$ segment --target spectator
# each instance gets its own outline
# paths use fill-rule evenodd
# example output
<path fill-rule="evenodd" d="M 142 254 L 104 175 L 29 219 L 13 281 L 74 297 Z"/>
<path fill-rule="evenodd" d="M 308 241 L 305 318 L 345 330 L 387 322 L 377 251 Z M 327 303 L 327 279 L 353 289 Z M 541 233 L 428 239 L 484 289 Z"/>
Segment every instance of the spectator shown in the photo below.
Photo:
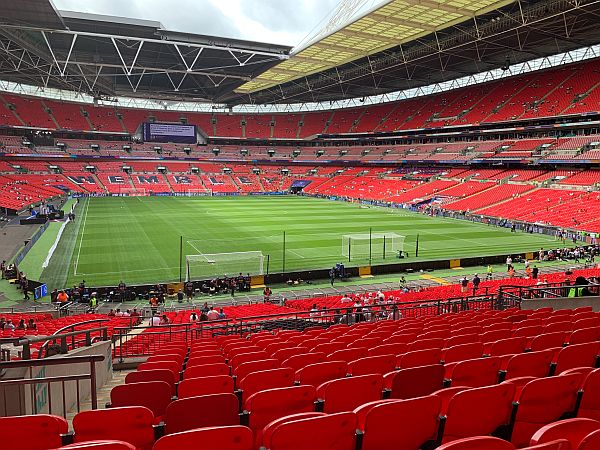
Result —
<path fill-rule="evenodd" d="M 27 325 L 27 329 L 32 330 L 36 330 L 37 328 L 37 326 L 33 318 L 30 318 Z"/>
<path fill-rule="evenodd" d="M 265 286 L 264 290 L 263 291 L 263 301 L 266 303 L 270 301 L 270 298 L 272 294 L 272 292 L 269 286 Z"/>
<path fill-rule="evenodd" d="M 15 326 L 12 321 L 11 319 L 8 319 L 5 324 L 4 329 L 6 331 L 13 331 L 15 330 Z"/>
<path fill-rule="evenodd" d="M 219 316 L 219 313 L 211 307 L 210 307 L 208 312 L 206 314 L 207 318 L 211 321 L 218 320 Z"/>
<path fill-rule="evenodd" d="M 26 328 L 25 320 L 22 318 L 21 320 L 20 318 L 18 325 L 17 324 L 17 329 L 21 330 L 25 330 Z"/>
<path fill-rule="evenodd" d="M 0 267 L 1 277 L 3 279 L 5 279 L 6 265 L 6 261 L 4 260 L 0 263 Z"/>
<path fill-rule="evenodd" d="M 318 316 L 319 314 L 318 308 L 316 302 L 312 307 L 309 314 L 311 318 L 314 318 Z"/>
<path fill-rule="evenodd" d="M 390 320 L 398 320 L 402 318 L 402 315 L 399 310 L 396 304 L 392 306 L 392 311 L 388 314 L 387 319 Z"/>
<path fill-rule="evenodd" d="M 479 287 L 481 280 L 478 275 L 477 273 L 476 273 L 472 281 L 473 287 L 473 294 L 475 294 Z"/>
<path fill-rule="evenodd" d="M 493 269 L 492 265 L 488 264 L 487 269 L 487 280 L 492 280 L 493 278 Z"/>
<path fill-rule="evenodd" d="M 205 302 L 202 307 L 201 310 L 201 312 L 208 313 L 210 309 L 207 303 L 208 302 Z"/>
<path fill-rule="evenodd" d="M 163 314 L 160 320 L 159 324 L 162 325 L 167 325 L 171 322 L 170 321 L 166 314 Z"/>
<path fill-rule="evenodd" d="M 109 317 L 115 317 L 115 313 L 113 309 L 110 309 L 110 310 L 107 315 Z"/>
<path fill-rule="evenodd" d="M 184 294 L 183 294 L 182 290 L 179 290 L 177 294 L 177 297 L 178 303 L 182 303 L 184 298 Z"/>
<path fill-rule="evenodd" d="M 460 280 L 461 290 L 462 293 L 467 293 L 468 281 L 466 276 L 462 276 L 464 277 Z"/>
<path fill-rule="evenodd" d="M 0 330 L 4 330 L 6 324 L 6 320 L 3 316 L 1 319 L 0 317 Z"/>
<path fill-rule="evenodd" d="M 58 293 L 57 297 L 57 301 L 60 303 L 65 303 L 69 300 L 69 296 L 67 294 L 64 290 L 62 290 Z"/>
<path fill-rule="evenodd" d="M 202 322 L 207 321 L 209 320 L 207 315 L 208 314 L 203 311 L 202 310 L 200 316 L 199 321 Z"/>
<path fill-rule="evenodd" d="M 221 320 L 223 320 L 227 318 L 225 313 L 224 312 L 223 308 L 220 308 L 219 313 L 218 319 Z"/>
<path fill-rule="evenodd" d="M 152 326 L 157 326 L 161 324 L 161 319 L 158 313 L 154 313 L 149 322 L 149 325 Z"/>
<path fill-rule="evenodd" d="M 189 319 L 190 323 L 195 323 L 199 321 L 199 318 L 196 312 L 194 310 L 190 315 Z"/>

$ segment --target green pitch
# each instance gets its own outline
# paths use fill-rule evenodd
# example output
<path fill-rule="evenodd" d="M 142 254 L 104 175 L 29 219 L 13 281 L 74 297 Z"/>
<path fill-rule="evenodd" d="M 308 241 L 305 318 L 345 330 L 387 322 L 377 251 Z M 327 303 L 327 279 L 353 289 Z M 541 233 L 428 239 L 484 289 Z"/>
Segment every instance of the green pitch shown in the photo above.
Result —
<path fill-rule="evenodd" d="M 330 267 L 339 261 L 351 266 L 368 264 L 368 256 L 352 258 L 352 263 L 342 256 L 342 235 L 367 233 L 390 232 L 406 236 L 404 247 L 410 257 L 406 262 L 414 260 L 415 238 L 419 234 L 419 260 L 495 255 L 537 250 L 541 247 L 551 247 L 554 240 L 547 236 L 526 234 L 458 220 L 433 218 L 401 210 L 362 207 L 358 205 L 327 200 L 287 196 L 283 197 L 161 197 L 93 198 L 81 201 L 76 222 L 65 235 L 49 268 L 43 273 L 43 280 L 50 282 L 49 278 L 68 271 L 65 281 L 70 286 L 84 279 L 88 285 L 113 285 L 122 280 L 129 284 L 178 281 L 180 274 L 180 236 L 183 242 L 183 255 L 209 253 L 261 251 L 265 257 L 264 268 L 271 273 L 283 271 L 283 234 L 285 230 L 285 271 Z M 372 264 L 399 262 L 390 253 L 384 261 L 378 249 L 373 251 Z M 245 266 L 236 271 L 248 271 Z M 185 278 L 185 260 L 182 273 Z"/>

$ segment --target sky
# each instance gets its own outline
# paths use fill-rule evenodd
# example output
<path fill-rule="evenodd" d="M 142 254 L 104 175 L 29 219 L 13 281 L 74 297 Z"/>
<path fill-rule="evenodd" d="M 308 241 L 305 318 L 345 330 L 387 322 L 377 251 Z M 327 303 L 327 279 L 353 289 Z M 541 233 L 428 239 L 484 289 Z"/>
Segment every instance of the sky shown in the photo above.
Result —
<path fill-rule="evenodd" d="M 284 45 L 294 46 L 300 43 L 310 32 L 311 35 L 327 24 L 324 20 L 336 7 L 341 0 L 164 0 L 52 0 L 57 9 L 159 21 L 169 30 L 233 38 Z"/>

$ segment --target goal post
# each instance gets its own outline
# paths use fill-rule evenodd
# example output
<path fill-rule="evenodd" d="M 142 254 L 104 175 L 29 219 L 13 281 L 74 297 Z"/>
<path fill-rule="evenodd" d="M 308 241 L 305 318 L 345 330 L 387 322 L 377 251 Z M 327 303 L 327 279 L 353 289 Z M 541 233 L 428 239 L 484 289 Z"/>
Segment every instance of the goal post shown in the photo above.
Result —
<path fill-rule="evenodd" d="M 145 188 L 135 187 L 137 188 L 129 187 L 120 187 L 119 191 L 119 195 L 122 196 L 146 196 L 147 194 L 146 190 Z"/>
<path fill-rule="evenodd" d="M 347 234 L 342 236 L 342 254 L 348 261 L 368 259 L 370 257 L 375 260 L 394 258 L 398 256 L 400 252 L 404 252 L 404 248 L 405 236 L 394 232 L 378 232 L 374 233 L 369 233 Z"/>
<path fill-rule="evenodd" d="M 228 276 L 236 276 L 240 273 L 254 275 L 264 275 L 264 265 L 265 257 L 261 251 L 248 251 L 246 252 L 239 252 L 186 255 L 186 281 L 215 277 Z"/>
<path fill-rule="evenodd" d="M 191 187 L 186 190 L 184 195 L 189 197 L 196 196 L 212 196 L 213 193 L 211 189 L 204 188 L 200 187 Z"/>

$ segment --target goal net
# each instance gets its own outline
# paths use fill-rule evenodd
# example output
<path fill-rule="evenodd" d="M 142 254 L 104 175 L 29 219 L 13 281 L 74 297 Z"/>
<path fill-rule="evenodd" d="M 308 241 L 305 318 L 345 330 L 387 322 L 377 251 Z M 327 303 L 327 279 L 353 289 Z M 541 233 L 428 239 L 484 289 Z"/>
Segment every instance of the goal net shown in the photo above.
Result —
<path fill-rule="evenodd" d="M 200 188 L 188 188 L 185 194 L 187 196 L 212 196 L 212 190 L 210 189 L 204 188 L 198 187 Z"/>
<path fill-rule="evenodd" d="M 204 254 L 186 255 L 186 280 L 191 280 L 225 276 L 235 276 L 241 273 L 255 275 L 264 275 L 264 255 L 259 251 L 249 251 L 247 252 L 215 253 L 211 254 Z"/>
<path fill-rule="evenodd" d="M 145 196 L 147 195 L 146 190 L 145 188 L 120 187 L 119 192 L 120 196 Z"/>
<path fill-rule="evenodd" d="M 342 236 L 342 255 L 350 261 L 368 259 L 370 255 L 372 259 L 376 260 L 397 257 L 400 252 L 404 252 L 404 246 L 405 236 L 392 232 L 379 232 L 377 233 L 348 234 Z"/>

